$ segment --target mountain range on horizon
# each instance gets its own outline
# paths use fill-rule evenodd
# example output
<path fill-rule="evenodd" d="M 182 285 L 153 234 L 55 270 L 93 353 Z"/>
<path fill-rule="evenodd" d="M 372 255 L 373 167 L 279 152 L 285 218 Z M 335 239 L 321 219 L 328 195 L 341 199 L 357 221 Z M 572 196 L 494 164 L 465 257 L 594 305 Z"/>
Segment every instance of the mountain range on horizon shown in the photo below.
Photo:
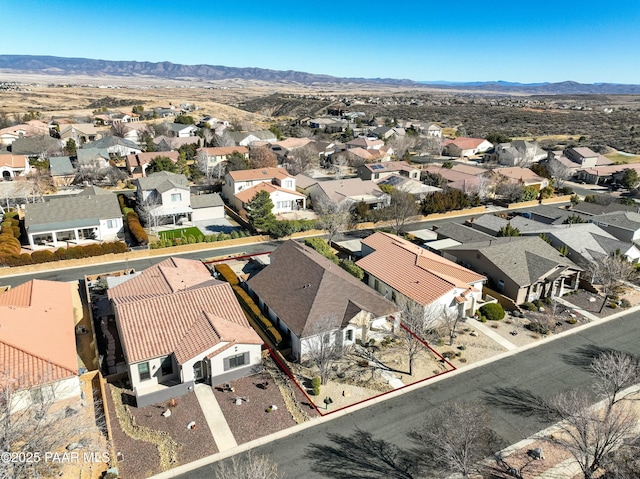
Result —
<path fill-rule="evenodd" d="M 48 56 L 16 55 L 0 55 L 0 82 L 2 72 L 9 73 L 52 75 L 84 75 L 98 78 L 107 76 L 118 77 L 129 76 L 188 81 L 198 80 L 210 81 L 235 79 L 285 83 L 296 83 L 305 85 L 354 84 L 372 84 L 411 87 L 422 86 L 445 90 L 450 89 L 486 92 L 512 93 L 538 95 L 603 94 L 640 94 L 640 84 L 599 83 L 585 84 L 573 81 L 555 82 L 524 83 L 504 81 L 479 81 L 467 82 L 445 81 L 417 81 L 406 79 L 380 78 L 346 78 L 290 70 L 286 71 L 258 68 L 244 68 L 202 64 L 198 65 L 187 65 L 165 62 L 116 61 Z"/>

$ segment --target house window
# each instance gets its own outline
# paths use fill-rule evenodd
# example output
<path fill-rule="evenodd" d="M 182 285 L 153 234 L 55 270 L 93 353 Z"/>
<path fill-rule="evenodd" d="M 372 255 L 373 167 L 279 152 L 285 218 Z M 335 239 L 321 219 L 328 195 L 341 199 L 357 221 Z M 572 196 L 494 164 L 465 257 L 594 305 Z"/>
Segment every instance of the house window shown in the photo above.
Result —
<path fill-rule="evenodd" d="M 249 364 L 249 352 L 245 352 L 237 355 L 226 358 L 223 360 L 224 364 L 224 369 L 225 371 L 243 366 Z"/>
<path fill-rule="evenodd" d="M 173 363 L 171 357 L 172 356 L 166 356 L 162 361 L 161 368 L 161 372 L 163 376 L 165 376 L 173 374 Z"/>
<path fill-rule="evenodd" d="M 174 202 L 180 202 L 181 200 L 181 193 L 174 193 L 172 194 L 171 195 L 171 201 Z"/>
<path fill-rule="evenodd" d="M 374 180 L 379 179 L 379 173 L 375 173 L 371 176 L 373 177 L 372 179 Z"/>
<path fill-rule="evenodd" d="M 116 227 L 116 220 L 110 219 L 111 220 L 107 220 L 107 228 L 110 229 L 115 229 Z"/>
<path fill-rule="evenodd" d="M 374 289 L 377 291 L 379 291 L 379 281 L 380 280 L 376 279 L 374 281 Z"/>
<path fill-rule="evenodd" d="M 351 329 L 347 329 L 345 333 L 345 341 L 353 341 L 353 330 Z"/>
<path fill-rule="evenodd" d="M 497 284 L 497 290 L 500 294 L 501 293 L 504 291 L 504 282 L 503 280 L 499 280 Z"/>
<path fill-rule="evenodd" d="M 44 400 L 44 396 L 43 391 L 41 387 L 35 387 L 29 390 L 30 393 L 31 401 L 36 404 L 42 403 Z"/>
<path fill-rule="evenodd" d="M 141 381 L 149 380 L 151 376 L 150 375 L 149 362 L 145 362 L 143 363 L 138 364 L 138 369 L 139 377 Z"/>

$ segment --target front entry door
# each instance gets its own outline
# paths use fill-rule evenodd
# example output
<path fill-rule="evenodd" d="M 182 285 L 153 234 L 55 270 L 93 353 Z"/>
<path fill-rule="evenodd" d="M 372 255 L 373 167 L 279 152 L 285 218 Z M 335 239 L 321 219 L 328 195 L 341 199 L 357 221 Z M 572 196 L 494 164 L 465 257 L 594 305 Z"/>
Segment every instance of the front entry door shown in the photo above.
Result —
<path fill-rule="evenodd" d="M 199 383 L 207 382 L 208 370 L 208 365 L 206 360 L 202 360 L 197 362 L 193 364 L 194 382 Z"/>

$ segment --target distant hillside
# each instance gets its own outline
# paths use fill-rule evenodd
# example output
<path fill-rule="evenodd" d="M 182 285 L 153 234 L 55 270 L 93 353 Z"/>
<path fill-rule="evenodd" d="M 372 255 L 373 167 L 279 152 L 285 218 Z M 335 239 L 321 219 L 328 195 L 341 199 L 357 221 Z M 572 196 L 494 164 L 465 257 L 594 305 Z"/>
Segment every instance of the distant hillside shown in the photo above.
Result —
<path fill-rule="evenodd" d="M 495 82 L 451 82 L 443 81 L 433 82 L 425 81 L 418 83 L 434 88 L 438 88 L 448 90 L 452 88 L 468 91 L 484 91 L 538 95 L 568 95 L 577 94 L 581 95 L 598 94 L 640 94 L 640 85 L 619 84 L 607 83 L 584 84 L 571 81 L 567 81 L 555 83 L 531 83 L 529 84 L 499 81 Z"/>
<path fill-rule="evenodd" d="M 269 82 L 282 82 L 306 84 L 325 83 L 371 83 L 397 85 L 417 85 L 417 81 L 390 79 L 341 78 L 295 71 L 284 71 L 256 68 L 242 68 L 208 65 L 186 65 L 163 62 L 112 61 L 77 58 L 69 58 L 46 56 L 0 55 L 0 70 L 18 73 L 62 75 L 119 76 L 133 76 L 175 79 L 221 80 L 232 79 L 255 80 Z"/>
<path fill-rule="evenodd" d="M 609 83 L 583 84 L 571 81 L 556 83 L 534 83 L 528 84 L 499 81 L 493 82 L 449 82 L 445 81 L 421 82 L 404 79 L 378 78 L 345 78 L 295 71 L 285 71 L 257 68 L 243 68 L 209 65 L 187 65 L 164 62 L 110 61 L 79 58 L 68 58 L 49 56 L 0 55 L 0 71 L 22 74 L 57 75 L 67 76 L 80 75 L 100 77 L 104 76 L 154 78 L 173 80 L 202 80 L 206 81 L 235 79 L 308 85 L 319 84 L 371 84 L 412 87 L 423 86 L 436 89 L 477 92 L 538 95 L 605 94 L 640 94 L 640 85 L 613 84 Z"/>

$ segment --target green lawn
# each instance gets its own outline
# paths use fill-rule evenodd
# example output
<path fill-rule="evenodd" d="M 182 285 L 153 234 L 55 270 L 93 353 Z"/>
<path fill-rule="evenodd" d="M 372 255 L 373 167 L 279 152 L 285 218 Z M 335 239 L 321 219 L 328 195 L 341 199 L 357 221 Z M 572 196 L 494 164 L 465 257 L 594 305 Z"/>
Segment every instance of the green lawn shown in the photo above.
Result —
<path fill-rule="evenodd" d="M 191 235 L 197 238 L 200 236 L 204 236 L 202 232 L 198 228 L 194 227 L 189 227 L 166 231 L 162 231 L 158 232 L 159 238 L 163 240 L 185 237 Z"/>

